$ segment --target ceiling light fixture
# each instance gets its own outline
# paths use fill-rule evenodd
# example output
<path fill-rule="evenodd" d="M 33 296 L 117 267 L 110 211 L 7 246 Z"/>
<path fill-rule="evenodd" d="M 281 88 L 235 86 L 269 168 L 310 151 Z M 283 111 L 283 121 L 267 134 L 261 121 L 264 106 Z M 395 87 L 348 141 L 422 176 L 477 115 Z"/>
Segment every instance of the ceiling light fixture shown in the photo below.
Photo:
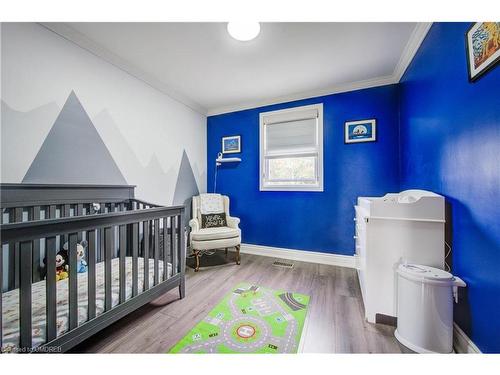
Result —
<path fill-rule="evenodd" d="M 241 41 L 249 41 L 255 38 L 259 35 L 260 31 L 260 22 L 228 22 L 227 26 L 227 30 L 230 35 L 235 39 Z"/>

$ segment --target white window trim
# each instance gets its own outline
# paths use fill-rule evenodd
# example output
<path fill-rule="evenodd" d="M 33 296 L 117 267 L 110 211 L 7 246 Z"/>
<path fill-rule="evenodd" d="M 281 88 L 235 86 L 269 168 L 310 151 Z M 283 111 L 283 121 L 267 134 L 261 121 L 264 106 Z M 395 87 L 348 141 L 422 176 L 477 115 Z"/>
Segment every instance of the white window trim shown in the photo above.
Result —
<path fill-rule="evenodd" d="M 323 192 L 324 190 L 323 148 L 323 103 L 289 108 L 275 111 L 263 112 L 259 114 L 259 181 L 260 191 L 293 191 L 316 192 Z M 310 110 L 313 109 L 317 110 L 318 114 L 318 136 L 319 140 L 318 151 L 318 164 L 317 168 L 318 176 L 318 183 L 314 185 L 271 185 L 273 186 L 264 185 L 265 170 L 264 143 L 264 117 L 271 115 L 283 114 L 297 111 Z"/>

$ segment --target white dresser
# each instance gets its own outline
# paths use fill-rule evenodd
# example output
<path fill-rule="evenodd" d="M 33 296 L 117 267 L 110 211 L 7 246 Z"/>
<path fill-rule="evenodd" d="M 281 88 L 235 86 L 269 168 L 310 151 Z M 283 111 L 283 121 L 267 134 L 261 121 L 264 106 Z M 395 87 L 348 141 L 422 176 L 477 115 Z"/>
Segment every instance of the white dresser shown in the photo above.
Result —
<path fill-rule="evenodd" d="M 443 269 L 444 265 L 445 246 L 444 241 L 445 209 L 444 197 L 429 191 L 421 190 L 407 190 L 400 193 L 393 193 L 380 197 L 358 197 L 358 203 L 355 207 L 355 238 L 358 273 L 365 309 L 365 316 L 368 322 L 375 323 L 377 314 L 396 317 L 397 276 L 395 272 L 399 264 L 406 262 L 431 266 Z"/>

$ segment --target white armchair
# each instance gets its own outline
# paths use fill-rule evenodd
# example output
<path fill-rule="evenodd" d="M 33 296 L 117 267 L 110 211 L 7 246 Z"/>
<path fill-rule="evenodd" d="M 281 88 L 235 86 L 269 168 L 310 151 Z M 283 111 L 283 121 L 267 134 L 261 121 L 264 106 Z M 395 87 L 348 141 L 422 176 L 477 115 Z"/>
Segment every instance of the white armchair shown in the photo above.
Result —
<path fill-rule="evenodd" d="M 188 222 L 191 229 L 190 238 L 191 249 L 195 257 L 195 272 L 198 272 L 200 265 L 200 257 L 204 251 L 224 248 L 227 256 L 227 251 L 229 247 L 235 247 L 236 251 L 236 264 L 240 265 L 240 255 L 241 233 L 239 226 L 240 219 L 235 217 L 231 217 L 229 213 L 229 198 L 226 196 L 222 196 L 224 211 L 226 215 L 227 226 L 223 227 L 201 228 L 201 196 L 195 196 L 192 200 L 192 219 Z"/>

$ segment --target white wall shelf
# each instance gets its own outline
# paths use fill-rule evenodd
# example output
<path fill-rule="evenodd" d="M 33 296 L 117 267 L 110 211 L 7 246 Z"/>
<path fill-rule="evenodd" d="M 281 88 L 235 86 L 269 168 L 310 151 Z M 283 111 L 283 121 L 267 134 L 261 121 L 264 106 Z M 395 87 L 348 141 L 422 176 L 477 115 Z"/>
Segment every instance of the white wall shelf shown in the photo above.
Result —
<path fill-rule="evenodd" d="M 216 162 L 219 165 L 223 163 L 228 163 L 241 162 L 241 158 L 233 157 L 229 158 L 218 158 L 217 157 Z"/>

